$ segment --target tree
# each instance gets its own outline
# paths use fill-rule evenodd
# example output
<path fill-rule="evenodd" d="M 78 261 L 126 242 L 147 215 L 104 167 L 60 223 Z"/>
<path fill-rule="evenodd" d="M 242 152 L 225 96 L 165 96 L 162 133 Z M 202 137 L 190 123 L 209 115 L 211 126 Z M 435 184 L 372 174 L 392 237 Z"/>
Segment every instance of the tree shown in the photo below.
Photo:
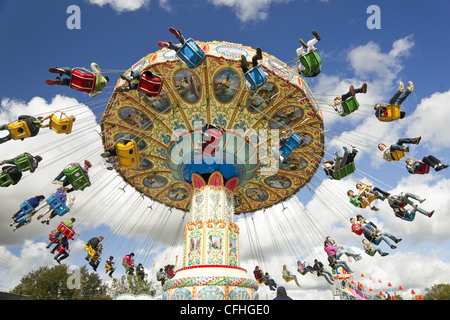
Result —
<path fill-rule="evenodd" d="M 123 294 L 132 294 L 136 295 L 145 294 L 149 295 L 154 296 L 156 292 L 154 289 L 151 289 L 151 283 L 144 279 L 142 279 L 135 275 L 124 275 L 118 280 L 114 279 L 109 292 L 110 296 L 117 296 Z"/>
<path fill-rule="evenodd" d="M 106 294 L 106 285 L 102 284 L 101 280 L 97 274 L 89 274 L 85 266 L 79 268 L 79 289 L 71 288 L 68 281 L 73 276 L 67 265 L 63 264 L 52 267 L 44 266 L 35 271 L 30 272 L 20 280 L 20 284 L 10 291 L 13 293 L 29 296 L 30 300 L 66 300 L 111 299 Z"/>
<path fill-rule="evenodd" d="M 424 300 L 450 300 L 450 284 L 437 284 L 435 285 L 434 285 L 430 288 L 425 288 L 426 293 L 423 297 Z"/>

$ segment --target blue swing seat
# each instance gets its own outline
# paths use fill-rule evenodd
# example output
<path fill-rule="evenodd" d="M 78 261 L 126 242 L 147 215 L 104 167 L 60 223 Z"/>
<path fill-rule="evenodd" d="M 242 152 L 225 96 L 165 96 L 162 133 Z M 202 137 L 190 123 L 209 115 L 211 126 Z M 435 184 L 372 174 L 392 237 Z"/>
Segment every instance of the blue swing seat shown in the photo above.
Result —
<path fill-rule="evenodd" d="M 25 215 L 29 214 L 35 210 L 34 207 L 29 204 L 28 201 L 24 201 L 20 206 L 20 208 L 24 215 Z"/>
<path fill-rule="evenodd" d="M 293 150 L 299 146 L 302 141 L 302 140 L 294 131 L 289 138 L 280 148 L 280 152 L 282 156 L 286 158 L 291 154 Z"/>
<path fill-rule="evenodd" d="M 176 53 L 179 58 L 190 68 L 193 69 L 197 67 L 202 64 L 206 57 L 205 52 L 196 44 L 192 38 L 189 38 L 178 50 Z"/>
<path fill-rule="evenodd" d="M 53 210 L 60 216 L 62 216 L 71 210 L 54 194 L 52 194 L 46 201 Z"/>
<path fill-rule="evenodd" d="M 244 75 L 244 76 L 250 85 L 251 90 L 254 91 L 261 87 L 266 83 L 267 83 L 267 75 L 262 68 L 261 65 L 257 65 L 257 66 L 247 71 Z"/>

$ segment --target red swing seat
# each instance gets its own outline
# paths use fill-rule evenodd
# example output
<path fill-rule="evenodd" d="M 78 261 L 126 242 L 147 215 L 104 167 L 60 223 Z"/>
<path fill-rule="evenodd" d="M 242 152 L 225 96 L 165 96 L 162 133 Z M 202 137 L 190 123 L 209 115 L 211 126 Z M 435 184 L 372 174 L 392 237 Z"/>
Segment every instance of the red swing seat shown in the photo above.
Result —
<path fill-rule="evenodd" d="M 141 75 L 140 78 L 137 90 L 140 92 L 149 96 L 158 96 L 160 93 L 162 88 L 163 82 L 163 80 L 159 77 L 153 75 L 153 77 L 151 72 L 144 71 Z"/>
<path fill-rule="evenodd" d="M 209 128 L 205 131 L 207 131 L 210 136 L 209 136 L 207 140 L 205 140 L 206 143 L 202 145 L 202 151 L 203 155 L 208 156 L 214 156 L 215 152 L 217 149 L 221 140 L 223 133 L 221 130 L 213 128 Z"/>
<path fill-rule="evenodd" d="M 59 245 L 56 250 L 60 253 L 62 254 L 66 254 L 67 253 L 63 246 Z"/>
<path fill-rule="evenodd" d="M 430 166 L 424 163 L 421 164 L 421 169 L 420 171 L 416 170 L 415 169 L 414 174 L 428 174 L 430 170 Z"/>
<path fill-rule="evenodd" d="M 77 69 L 73 69 L 72 72 L 70 83 L 69 87 L 76 90 L 87 93 L 92 93 L 94 90 L 96 82 L 96 75 L 92 73 L 82 71 Z"/>

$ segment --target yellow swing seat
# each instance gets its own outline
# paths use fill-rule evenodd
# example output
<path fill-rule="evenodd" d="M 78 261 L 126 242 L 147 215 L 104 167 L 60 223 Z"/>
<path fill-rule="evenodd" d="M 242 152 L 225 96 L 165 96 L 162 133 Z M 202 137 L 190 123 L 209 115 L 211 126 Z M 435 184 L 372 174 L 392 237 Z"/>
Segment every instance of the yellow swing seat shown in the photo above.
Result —
<path fill-rule="evenodd" d="M 73 121 L 74 120 L 62 114 L 61 113 L 61 117 L 59 118 L 54 114 L 52 114 L 50 118 L 49 127 L 52 130 L 59 134 L 70 134 L 72 130 Z"/>
<path fill-rule="evenodd" d="M 371 196 L 367 198 L 368 202 L 371 203 L 376 199 L 375 196 Z M 367 204 L 363 202 L 359 203 L 361 204 L 361 208 L 363 208 L 363 209 L 367 207 Z"/>
<path fill-rule="evenodd" d="M 394 121 L 399 119 L 401 114 L 400 115 L 400 110 L 401 106 L 399 105 L 393 105 L 390 104 L 386 105 L 386 111 L 387 115 L 382 115 L 384 116 L 377 117 L 379 121 L 384 122 L 389 122 Z"/>
<path fill-rule="evenodd" d="M 387 161 L 398 161 L 404 157 L 405 156 L 405 152 L 401 150 L 397 150 L 393 152 L 391 152 L 391 155 L 392 159 Z"/>
<path fill-rule="evenodd" d="M 92 247 L 86 244 L 84 248 L 84 249 L 89 255 L 91 259 L 95 256 L 96 252 Z"/>
<path fill-rule="evenodd" d="M 11 136 L 13 140 L 17 140 L 26 138 L 31 136 L 31 135 L 30 131 L 26 122 L 22 120 L 18 120 L 20 121 L 17 121 L 7 125 L 7 127 Z"/>
<path fill-rule="evenodd" d="M 140 165 L 140 161 L 138 155 L 138 151 L 137 144 L 135 141 L 131 141 L 126 144 L 120 143 L 121 142 L 116 143 L 116 152 L 118 157 L 119 163 L 120 166 L 124 168 L 130 169 Z"/>

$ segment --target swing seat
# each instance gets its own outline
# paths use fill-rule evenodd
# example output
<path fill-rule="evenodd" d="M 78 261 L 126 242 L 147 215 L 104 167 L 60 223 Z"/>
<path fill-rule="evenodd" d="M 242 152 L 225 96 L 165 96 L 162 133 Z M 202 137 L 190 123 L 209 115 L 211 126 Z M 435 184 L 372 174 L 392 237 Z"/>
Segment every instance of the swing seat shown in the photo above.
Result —
<path fill-rule="evenodd" d="M 293 278 L 287 278 L 283 277 L 283 278 L 286 282 L 290 282 L 291 281 L 295 279 Z"/>
<path fill-rule="evenodd" d="M 1 173 L 0 171 L 0 187 L 7 187 L 14 183 L 9 173 Z"/>
<path fill-rule="evenodd" d="M 122 263 L 123 267 L 125 268 L 127 272 L 131 270 L 129 269 L 132 269 L 132 266 L 125 262 L 127 261 L 123 260 Z"/>
<path fill-rule="evenodd" d="M 189 38 L 176 52 L 177 56 L 190 68 L 193 69 L 197 67 L 202 64 L 206 57 L 205 52 L 196 44 L 192 38 Z"/>
<path fill-rule="evenodd" d="M 257 66 L 247 71 L 244 75 L 247 81 L 250 85 L 250 90 L 254 91 L 261 87 L 266 83 L 267 83 L 267 75 L 263 70 L 261 66 L 262 65 L 257 65 Z"/>
<path fill-rule="evenodd" d="M 341 110 L 340 116 L 345 116 L 350 114 L 351 113 L 352 113 L 358 109 L 360 105 L 356 98 L 353 96 L 350 97 L 344 101 L 341 102 L 342 112 Z"/>
<path fill-rule="evenodd" d="M 19 224 L 23 223 L 23 221 L 24 223 L 27 217 L 27 214 L 21 214 L 23 215 L 19 216 L 19 218 L 16 218 L 16 222 Z"/>
<path fill-rule="evenodd" d="M 424 163 L 422 163 L 421 166 L 421 170 L 419 171 L 415 170 L 414 173 L 415 174 L 428 174 L 430 170 L 430 166 Z"/>
<path fill-rule="evenodd" d="M 377 253 L 376 252 L 375 250 L 369 250 L 371 251 L 365 250 L 365 253 L 369 255 L 369 256 L 373 256 Z"/>
<path fill-rule="evenodd" d="M 210 136 L 208 138 L 204 138 L 204 144 L 202 144 L 202 151 L 203 155 L 210 157 L 210 156 L 214 156 L 215 153 L 218 148 L 220 142 L 223 135 L 223 132 L 219 129 L 211 128 L 209 128 L 206 130 Z"/>
<path fill-rule="evenodd" d="M 15 164 L 20 171 L 23 172 L 29 171 L 32 169 L 33 165 L 33 156 L 27 153 L 25 153 L 22 157 L 14 159 Z"/>
<path fill-rule="evenodd" d="M 294 150 L 296 148 L 301 144 L 302 140 L 295 132 L 293 132 L 285 143 L 280 147 L 280 151 L 283 157 L 287 158 Z"/>
<path fill-rule="evenodd" d="M 89 178 L 85 171 L 83 170 L 79 164 L 75 164 L 77 165 L 70 165 L 63 170 L 63 172 L 69 181 L 72 186 L 75 190 L 83 190 L 91 185 Z"/>
<path fill-rule="evenodd" d="M 120 143 L 121 142 L 116 143 L 116 152 L 118 157 L 119 163 L 120 166 L 124 168 L 130 169 L 140 165 L 140 161 L 138 155 L 138 151 L 137 144 L 135 141 L 131 141 L 126 144 L 127 145 Z"/>
<path fill-rule="evenodd" d="M 321 65 L 322 61 L 318 53 L 316 48 L 315 48 L 310 51 L 299 56 L 299 60 L 301 64 L 298 69 L 300 75 L 307 77 L 312 77 L 316 76 L 320 73 L 321 69 Z M 301 66 L 303 66 L 303 71 L 301 67 Z"/>
<path fill-rule="evenodd" d="M 398 161 L 405 156 L 405 152 L 402 150 L 397 150 L 393 152 L 391 152 L 391 157 L 392 159 L 387 161 Z"/>
<path fill-rule="evenodd" d="M 93 248 L 86 243 L 84 249 L 89 255 L 91 259 L 92 258 L 95 256 L 96 252 Z"/>
<path fill-rule="evenodd" d="M 84 72 L 80 70 L 76 69 L 73 69 L 71 77 L 69 86 L 71 89 L 75 89 L 75 90 L 87 93 L 91 93 L 94 91 L 96 80 L 96 75 L 88 72 Z"/>
<path fill-rule="evenodd" d="M 113 269 L 106 261 L 105 263 L 105 268 L 107 272 L 111 271 Z"/>
<path fill-rule="evenodd" d="M 46 201 L 53 210 L 60 216 L 62 216 L 71 210 L 54 194 L 53 194 L 48 198 L 47 197 Z"/>
<path fill-rule="evenodd" d="M 389 122 L 397 120 L 400 118 L 400 110 L 401 106 L 399 105 L 393 105 L 389 104 L 387 105 L 386 106 L 386 115 L 382 115 L 379 117 L 377 117 L 379 121 L 384 122 Z"/>
<path fill-rule="evenodd" d="M 331 170 L 331 175 L 334 180 L 340 180 L 345 177 L 351 174 L 356 171 L 355 163 L 353 162 L 349 164 L 348 164 L 345 166 L 336 171 L 335 170 Z"/>
<path fill-rule="evenodd" d="M 376 199 L 375 196 L 371 196 L 367 198 L 368 202 L 371 203 Z M 360 204 L 363 209 L 367 207 L 367 204 L 362 202 Z"/>
<path fill-rule="evenodd" d="M 162 89 L 163 81 L 160 77 L 152 77 L 152 73 L 150 72 L 145 71 L 141 74 L 137 90 L 142 93 L 152 97 L 157 96 L 159 95 Z"/>
<path fill-rule="evenodd" d="M 26 215 L 31 213 L 35 210 L 34 207 L 29 204 L 28 201 L 24 201 L 20 206 L 20 208 L 23 214 Z"/>
<path fill-rule="evenodd" d="M 61 246 L 58 246 L 56 250 L 60 253 L 62 254 L 66 254 L 67 253 L 63 246 L 59 245 Z"/>
<path fill-rule="evenodd" d="M 21 120 L 22 121 L 17 121 L 7 125 L 7 127 L 11 136 L 13 140 L 17 140 L 26 138 L 31 136 L 31 134 L 27 124 L 25 121 Z"/>
<path fill-rule="evenodd" d="M 70 228 L 62 222 L 58 225 L 57 230 L 59 231 L 65 236 L 69 239 L 73 240 L 73 236 L 76 234 L 75 231 Z"/>
<path fill-rule="evenodd" d="M 73 122 L 73 120 L 66 116 L 64 117 L 66 118 L 62 118 L 63 114 L 60 119 L 54 114 L 52 114 L 49 124 L 49 128 L 59 134 L 67 134 L 71 133 Z"/>
<path fill-rule="evenodd" d="M 57 242 L 57 238 L 55 237 L 55 233 L 52 231 L 49 235 L 49 239 L 52 243 L 56 243 Z"/>

